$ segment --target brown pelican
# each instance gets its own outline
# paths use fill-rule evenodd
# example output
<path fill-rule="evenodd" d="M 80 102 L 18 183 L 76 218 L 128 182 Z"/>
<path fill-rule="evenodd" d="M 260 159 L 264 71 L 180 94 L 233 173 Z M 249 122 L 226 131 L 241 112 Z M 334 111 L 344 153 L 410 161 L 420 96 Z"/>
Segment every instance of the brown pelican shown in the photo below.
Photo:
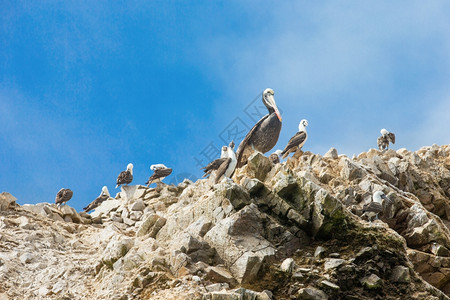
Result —
<path fill-rule="evenodd" d="M 221 177 L 224 176 L 230 179 L 236 167 L 237 162 L 236 155 L 234 151 L 234 147 L 235 145 L 233 140 L 228 146 L 223 146 L 222 149 L 221 158 L 217 159 L 213 161 L 205 167 L 203 169 L 205 173 L 202 177 L 208 176 L 214 171 L 216 171 L 215 183 L 218 183 Z"/>
<path fill-rule="evenodd" d="M 274 147 L 278 140 L 282 125 L 282 119 L 274 99 L 274 91 L 271 89 L 266 89 L 262 95 L 262 101 L 267 108 L 269 113 L 256 123 L 240 144 L 236 152 L 237 160 L 237 167 L 241 167 L 247 163 L 248 158 L 254 151 L 258 151 L 262 153 L 265 153 L 269 151 Z"/>
<path fill-rule="evenodd" d="M 167 168 L 164 164 L 154 164 L 156 165 L 151 165 L 150 168 L 154 172 L 150 177 L 146 183 L 147 185 L 147 187 L 154 182 L 160 183 L 164 178 L 168 176 L 172 173 L 172 169 L 171 168 Z"/>
<path fill-rule="evenodd" d="M 270 161 L 274 164 L 276 164 L 280 163 L 280 157 L 282 152 L 283 151 L 279 149 L 277 150 L 269 156 Z"/>
<path fill-rule="evenodd" d="M 129 163 L 126 170 L 121 172 L 118 177 L 117 179 L 117 183 L 116 188 L 123 184 L 125 184 L 127 185 L 132 182 L 133 178 L 133 164 L 131 163 Z"/>
<path fill-rule="evenodd" d="M 290 153 L 294 152 L 298 149 L 301 149 L 305 142 L 306 142 L 308 135 L 307 136 L 306 126 L 308 126 L 308 121 L 304 119 L 299 123 L 299 130 L 289 141 L 287 145 L 281 154 L 283 159 L 287 157 Z"/>
<path fill-rule="evenodd" d="M 383 128 L 383 129 L 380 131 L 381 135 L 377 140 L 377 144 L 380 151 L 383 151 L 388 149 L 389 147 L 389 142 L 393 144 L 395 144 L 395 134 L 387 131 L 387 130 Z"/>
<path fill-rule="evenodd" d="M 82 209 L 86 212 L 88 212 L 96 208 L 103 202 L 109 198 L 110 198 L 110 195 L 108 190 L 106 186 L 103 186 L 102 191 L 98 197 L 87 206 L 84 208 Z"/>
<path fill-rule="evenodd" d="M 58 191 L 58 192 L 55 199 L 55 203 L 59 206 L 60 206 L 63 204 L 64 204 L 71 199 L 73 195 L 73 191 L 69 189 L 63 188 Z"/>
<path fill-rule="evenodd" d="M 362 215 L 366 215 L 369 219 L 370 222 L 372 222 L 372 218 L 377 219 L 378 219 L 378 214 L 383 211 L 383 200 L 386 200 L 390 205 L 392 202 L 382 191 L 378 191 L 373 194 L 373 197 L 372 202 L 368 203 L 369 204 L 364 205 L 363 210 L 364 214 Z"/>

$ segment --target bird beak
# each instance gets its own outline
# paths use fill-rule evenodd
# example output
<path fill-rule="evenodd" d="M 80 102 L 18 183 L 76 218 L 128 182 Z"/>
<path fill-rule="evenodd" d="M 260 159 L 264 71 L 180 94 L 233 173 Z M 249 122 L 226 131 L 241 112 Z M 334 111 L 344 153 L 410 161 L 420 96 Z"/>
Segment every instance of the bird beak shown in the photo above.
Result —
<path fill-rule="evenodd" d="M 275 112 L 277 116 L 281 123 L 282 119 L 282 118 L 279 111 L 277 107 L 275 105 Z"/>
<path fill-rule="evenodd" d="M 389 203 L 392 204 L 393 203 L 392 200 L 391 200 L 385 195 L 380 196 Z"/>
<path fill-rule="evenodd" d="M 282 118 L 280 113 L 275 102 L 274 96 L 272 94 L 268 97 L 270 98 L 270 103 L 271 101 L 272 106 L 274 109 L 277 116 L 281 123 L 282 119 Z"/>

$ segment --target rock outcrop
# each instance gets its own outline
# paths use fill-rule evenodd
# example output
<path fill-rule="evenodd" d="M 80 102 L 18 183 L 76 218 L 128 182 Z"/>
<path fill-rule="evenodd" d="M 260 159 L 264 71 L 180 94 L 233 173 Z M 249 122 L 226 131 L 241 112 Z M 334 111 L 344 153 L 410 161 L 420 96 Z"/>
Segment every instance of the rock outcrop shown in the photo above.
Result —
<path fill-rule="evenodd" d="M 299 151 L 285 163 L 273 165 L 265 156 L 258 154 L 251 156 L 247 165 L 236 171 L 232 181 L 225 179 L 214 185 L 211 178 L 193 182 L 186 180 L 177 186 L 164 185 L 156 189 L 139 186 L 125 186 L 117 196 L 104 202 L 91 214 L 81 213 L 66 205 L 59 208 L 52 204 L 17 205 L 14 197 L 7 193 L 0 194 L 0 299 L 300 299 L 449 299 L 450 289 L 450 146 L 432 146 L 411 153 L 405 149 L 382 152 L 372 149 L 352 159 L 338 154 L 336 149 L 331 149 L 324 156 Z M 392 201 L 378 220 L 371 223 L 364 219 L 362 209 L 376 190 L 382 190 Z"/>

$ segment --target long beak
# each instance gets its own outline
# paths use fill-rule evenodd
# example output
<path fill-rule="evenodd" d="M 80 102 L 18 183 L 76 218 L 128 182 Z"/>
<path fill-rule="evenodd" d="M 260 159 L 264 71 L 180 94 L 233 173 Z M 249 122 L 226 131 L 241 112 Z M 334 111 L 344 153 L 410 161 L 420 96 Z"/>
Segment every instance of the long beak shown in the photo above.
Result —
<path fill-rule="evenodd" d="M 275 112 L 277 116 L 280 121 L 281 122 L 282 122 L 282 118 L 280 113 L 277 107 L 275 105 L 274 110 L 275 108 Z"/>
<path fill-rule="evenodd" d="M 386 196 L 384 195 L 382 196 L 381 197 L 391 204 L 394 202 Z"/>
<path fill-rule="evenodd" d="M 270 97 L 271 103 L 272 101 L 272 106 L 274 109 L 277 116 L 281 123 L 282 119 L 281 115 L 280 113 L 275 102 L 275 100 L 272 94 Z"/>

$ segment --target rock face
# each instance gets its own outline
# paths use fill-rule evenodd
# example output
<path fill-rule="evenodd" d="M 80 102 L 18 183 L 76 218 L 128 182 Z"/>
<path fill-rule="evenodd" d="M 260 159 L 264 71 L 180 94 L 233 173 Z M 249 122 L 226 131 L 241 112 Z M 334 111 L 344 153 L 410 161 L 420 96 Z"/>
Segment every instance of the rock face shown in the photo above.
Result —
<path fill-rule="evenodd" d="M 433 146 L 414 152 L 403 150 L 382 152 L 372 149 L 352 159 L 338 153 L 334 147 L 323 156 L 307 152 L 298 152 L 285 163 L 274 165 L 260 153 L 251 156 L 247 165 L 236 172 L 232 180 L 213 185 L 210 180 L 185 181 L 177 186 L 165 186 L 151 190 L 143 186 L 125 186 L 116 197 L 105 201 L 91 214 L 78 213 L 69 206 L 58 207 L 47 203 L 19 206 L 10 194 L 0 193 L 0 298 L 13 299 L 398 299 L 450 299 L 450 221 L 450 146 Z M 393 202 L 377 220 L 371 223 L 361 219 L 362 209 L 376 190 L 382 190 Z"/>

